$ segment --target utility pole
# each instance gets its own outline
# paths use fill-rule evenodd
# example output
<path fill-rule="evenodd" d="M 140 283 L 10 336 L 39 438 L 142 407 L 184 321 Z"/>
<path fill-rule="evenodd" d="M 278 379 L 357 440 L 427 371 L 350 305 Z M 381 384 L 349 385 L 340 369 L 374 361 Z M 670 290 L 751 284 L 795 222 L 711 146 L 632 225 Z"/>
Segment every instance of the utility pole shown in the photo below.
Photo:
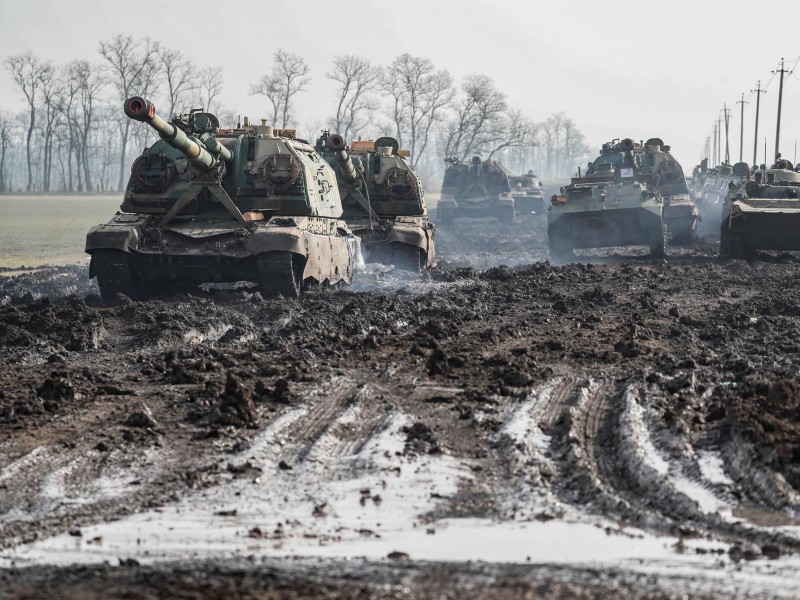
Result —
<path fill-rule="evenodd" d="M 717 152 L 717 120 L 714 124 L 713 139 L 713 153 L 711 156 L 711 167 L 716 166 Z"/>
<path fill-rule="evenodd" d="M 716 122 L 717 124 L 716 133 L 717 131 L 717 143 L 716 145 L 717 149 L 716 162 L 718 166 L 721 162 L 721 143 L 722 119 L 718 118 Z"/>
<path fill-rule="evenodd" d="M 751 93 L 756 93 L 757 99 L 755 121 L 754 144 L 753 165 L 757 164 L 758 129 L 759 114 L 760 102 L 760 95 L 766 93 L 766 91 L 760 88 L 760 79 L 757 84 L 757 90 L 751 90 Z"/>
<path fill-rule="evenodd" d="M 728 109 L 726 103 L 725 103 L 722 111 L 724 116 L 725 130 L 725 164 L 730 164 L 729 145 L 729 120 L 731 109 Z"/>
<path fill-rule="evenodd" d="M 740 147 L 739 162 L 743 162 L 743 142 L 744 120 L 744 105 L 750 103 L 744 100 L 744 93 L 742 93 L 740 101 L 736 102 L 741 105 L 740 126 Z"/>
<path fill-rule="evenodd" d="M 773 71 L 773 73 L 780 72 L 780 79 L 779 94 L 777 118 L 776 140 L 775 145 L 775 160 L 777 161 L 779 154 L 780 128 L 781 119 L 782 101 L 783 82 L 785 73 L 791 74 L 791 72 L 784 69 L 784 57 L 781 60 L 781 67 L 779 70 Z"/>

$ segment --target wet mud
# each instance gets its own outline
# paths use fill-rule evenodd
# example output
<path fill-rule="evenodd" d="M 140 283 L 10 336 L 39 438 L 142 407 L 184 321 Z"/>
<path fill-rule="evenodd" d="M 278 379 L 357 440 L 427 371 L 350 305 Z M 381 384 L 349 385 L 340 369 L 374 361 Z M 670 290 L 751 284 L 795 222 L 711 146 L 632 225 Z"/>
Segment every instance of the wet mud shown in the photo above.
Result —
<path fill-rule="evenodd" d="M 264 299 L 250 286 L 208 287 L 176 296 L 103 304 L 84 267 L 52 267 L 0 279 L 0 597 L 40 597 L 59 587 L 66 597 L 102 597 L 109 589 L 127 597 L 198 597 L 210 591 L 220 597 L 437 597 L 670 598 L 793 597 L 800 582 L 800 387 L 798 383 L 800 263 L 794 254 L 760 255 L 751 260 L 719 260 L 713 240 L 670 250 L 666 260 L 651 260 L 641 248 L 584 252 L 569 265 L 547 263 L 546 224 L 537 216 L 524 215 L 509 230 L 493 220 L 460 220 L 438 231 L 440 269 L 414 276 L 371 264 L 352 289 L 310 291 L 298 301 Z"/>

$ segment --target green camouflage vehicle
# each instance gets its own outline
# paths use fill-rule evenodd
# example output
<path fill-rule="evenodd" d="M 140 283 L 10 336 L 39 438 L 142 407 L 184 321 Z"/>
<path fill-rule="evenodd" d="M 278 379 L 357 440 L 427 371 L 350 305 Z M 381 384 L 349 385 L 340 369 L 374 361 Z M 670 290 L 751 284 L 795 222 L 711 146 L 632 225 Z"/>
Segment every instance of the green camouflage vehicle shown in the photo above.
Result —
<path fill-rule="evenodd" d="M 448 165 L 444 174 L 441 195 L 438 205 L 438 221 L 443 225 L 451 224 L 456 217 L 494 217 L 504 224 L 513 224 L 515 207 L 507 172 L 496 161 L 488 160 L 484 161 L 476 155 L 469 163 L 453 158 L 447 159 Z"/>
<path fill-rule="evenodd" d="M 415 271 L 436 266 L 435 229 L 429 219 L 421 181 L 405 158 L 406 152 L 400 149 L 395 138 L 382 137 L 375 141 L 353 141 L 349 147 L 342 136 L 323 131 L 316 143 L 316 148 L 336 172 L 339 190 L 343 205 L 343 218 L 355 235 L 360 238 L 365 261 L 395 265 L 396 268 Z"/>
<path fill-rule="evenodd" d="M 311 144 L 294 138 L 293 132 L 247 122 L 235 129 L 220 129 L 216 116 L 198 109 L 167 122 L 157 115 L 152 103 L 138 96 L 125 100 L 124 113 L 130 118 L 150 125 L 161 137 L 134 161 L 121 209 L 108 223 L 93 228 L 87 235 L 86 250 L 91 256 L 90 277 L 97 277 L 102 298 L 108 302 L 119 292 L 134 299 L 208 282 L 253 281 L 265 296 L 295 297 L 308 285 L 351 283 L 360 257 L 360 244 L 342 219 L 342 206 L 334 172 Z"/>
<path fill-rule="evenodd" d="M 634 158 L 639 167 L 639 176 L 642 181 L 651 185 L 663 198 L 663 217 L 670 239 L 670 243 L 676 245 L 684 245 L 692 242 L 696 231 L 699 213 L 694 201 L 689 194 L 687 183 L 681 166 L 670 153 L 670 148 L 659 138 L 650 138 L 641 146 L 635 147 Z"/>
<path fill-rule="evenodd" d="M 614 141 L 603 145 L 600 156 L 589 167 L 586 176 L 573 178 L 570 184 L 561 189 L 561 193 L 552 197 L 548 213 L 548 236 L 551 257 L 556 261 L 569 260 L 573 255 L 573 249 L 636 245 L 647 245 L 653 257 L 663 257 L 666 252 L 666 234 L 663 219 L 663 206 L 660 194 L 641 181 L 633 157 L 634 143 L 629 138 L 620 142 Z"/>
<path fill-rule="evenodd" d="M 796 171 L 788 160 L 779 160 L 769 169 L 756 171 L 751 177 L 732 186 L 723 204 L 720 237 L 720 254 L 724 257 L 745 257 L 758 250 L 800 251 L 800 172 Z M 738 163 L 733 170 L 740 164 L 747 168 L 746 163 Z"/>
<path fill-rule="evenodd" d="M 514 200 L 514 206 L 515 214 L 520 215 L 546 215 L 547 205 L 542 188 L 542 183 L 530 169 L 525 175 L 519 175 L 509 172 L 508 175 L 511 188 L 511 194 Z"/>

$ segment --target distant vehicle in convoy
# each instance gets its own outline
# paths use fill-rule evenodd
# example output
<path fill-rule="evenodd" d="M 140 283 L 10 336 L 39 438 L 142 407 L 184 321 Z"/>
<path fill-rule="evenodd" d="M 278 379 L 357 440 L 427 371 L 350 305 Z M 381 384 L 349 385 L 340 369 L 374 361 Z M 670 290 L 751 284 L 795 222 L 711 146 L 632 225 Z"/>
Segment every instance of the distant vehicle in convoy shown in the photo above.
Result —
<path fill-rule="evenodd" d="M 634 149 L 634 159 L 640 169 L 639 174 L 641 180 L 651 185 L 663 198 L 663 217 L 670 239 L 670 244 L 683 245 L 692 243 L 696 229 L 699 213 L 695 203 L 691 198 L 682 167 L 670 153 L 670 147 L 659 138 L 651 138 Z"/>
<path fill-rule="evenodd" d="M 447 159 L 448 165 L 445 171 L 440 199 L 438 205 L 438 222 L 444 225 L 451 224 L 456 217 L 496 217 L 501 223 L 509 224 L 513 222 L 515 211 L 514 199 L 511 193 L 508 175 L 505 169 L 495 161 L 482 159 L 476 155 L 469 163 L 453 158 Z"/>
<path fill-rule="evenodd" d="M 800 174 L 788 160 L 780 159 L 771 168 L 755 171 L 751 177 L 732 184 L 723 204 L 720 237 L 720 254 L 725 257 L 745 257 L 758 250 L 800 251 Z M 732 170 L 741 172 L 748 166 L 744 163 L 737 163 Z"/>
<path fill-rule="evenodd" d="M 604 144 L 600 155 L 590 164 L 585 176 L 575 178 L 556 195 L 551 198 L 548 214 L 548 236 L 551 257 L 556 261 L 569 260 L 575 248 L 594 248 L 614 246 L 647 245 L 653 257 L 663 257 L 666 252 L 666 233 L 663 217 L 663 203 L 660 193 L 641 181 L 634 155 L 635 144 L 630 138 Z"/>
<path fill-rule="evenodd" d="M 316 142 L 316 148 L 336 172 L 339 191 L 343 206 L 343 218 L 356 236 L 360 237 L 365 260 L 393 265 L 397 268 L 415 271 L 436 266 L 435 228 L 429 219 L 421 181 L 406 159 L 406 151 L 400 150 L 397 141 L 390 137 L 382 137 L 375 141 L 353 141 L 349 147 L 343 137 L 325 130 Z"/>
<path fill-rule="evenodd" d="M 530 169 L 525 175 L 519 175 L 509 172 L 508 176 L 511 189 L 511 194 L 514 200 L 514 204 L 515 214 L 519 215 L 526 214 L 533 214 L 542 215 L 546 214 L 547 206 L 542 187 L 542 183 Z"/>
<path fill-rule="evenodd" d="M 750 174 L 749 166 L 745 163 L 739 163 L 732 165 L 722 163 L 707 171 L 703 184 L 702 192 L 698 201 L 699 208 L 703 218 L 703 231 L 708 234 L 711 230 L 716 234 L 717 227 L 723 217 L 723 206 L 728 193 L 732 186 L 737 186 L 748 178 Z"/>
<path fill-rule="evenodd" d="M 156 114 L 154 104 L 138 96 L 124 102 L 127 117 L 150 125 L 161 137 L 134 161 L 121 209 L 107 224 L 96 226 L 87 235 L 85 251 L 91 255 L 90 277 L 96 277 L 102 297 L 109 302 L 120 292 L 134 299 L 199 283 L 249 281 L 257 283 L 263 295 L 295 297 L 308 285 L 351 283 L 360 257 L 360 244 L 345 223 L 335 173 L 310 143 L 295 137 L 292 130 L 277 130 L 266 124 L 252 126 L 246 118 L 243 127 L 222 130 L 215 115 L 198 110 L 174 117 L 169 123 Z"/>

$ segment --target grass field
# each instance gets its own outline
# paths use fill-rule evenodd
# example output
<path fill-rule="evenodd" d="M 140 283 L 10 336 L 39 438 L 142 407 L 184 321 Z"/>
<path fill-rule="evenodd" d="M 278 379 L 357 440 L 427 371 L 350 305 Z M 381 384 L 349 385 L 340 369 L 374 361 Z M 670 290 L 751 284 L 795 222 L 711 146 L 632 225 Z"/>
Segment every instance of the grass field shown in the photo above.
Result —
<path fill-rule="evenodd" d="M 109 220 L 119 208 L 122 198 L 114 195 L 49 195 L 43 196 L 12 195 L 0 197 L 0 269 L 30 268 L 45 265 L 85 264 L 89 257 L 84 251 L 85 237 L 91 227 Z M 428 209 L 435 208 L 440 193 L 425 193 Z"/>
<path fill-rule="evenodd" d="M 119 208 L 122 196 L 110 195 L 99 196 L 93 195 L 23 196 L 0 196 L 0 268 L 36 267 L 47 264 L 51 265 L 84 264 L 89 260 L 84 251 L 85 237 L 91 227 L 109 220 Z"/>

